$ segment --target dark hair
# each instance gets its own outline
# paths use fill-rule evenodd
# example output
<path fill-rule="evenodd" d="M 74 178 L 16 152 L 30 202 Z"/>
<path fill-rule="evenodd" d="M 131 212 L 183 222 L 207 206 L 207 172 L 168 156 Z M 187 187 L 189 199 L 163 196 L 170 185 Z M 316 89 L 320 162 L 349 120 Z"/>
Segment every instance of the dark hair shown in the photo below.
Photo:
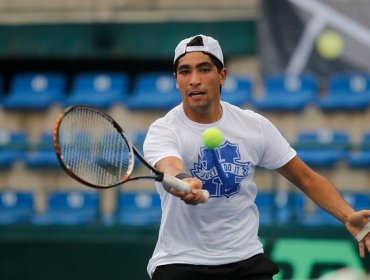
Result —
<path fill-rule="evenodd" d="M 219 72 L 224 68 L 224 67 L 221 61 L 213 55 L 207 52 L 202 51 L 204 52 L 203 53 L 209 56 L 213 64 L 215 65 Z M 204 46 L 203 39 L 201 36 L 196 36 L 186 45 L 189 46 Z M 177 71 L 178 63 L 179 59 L 187 53 L 185 53 L 178 57 L 174 64 L 174 69 L 175 73 Z"/>

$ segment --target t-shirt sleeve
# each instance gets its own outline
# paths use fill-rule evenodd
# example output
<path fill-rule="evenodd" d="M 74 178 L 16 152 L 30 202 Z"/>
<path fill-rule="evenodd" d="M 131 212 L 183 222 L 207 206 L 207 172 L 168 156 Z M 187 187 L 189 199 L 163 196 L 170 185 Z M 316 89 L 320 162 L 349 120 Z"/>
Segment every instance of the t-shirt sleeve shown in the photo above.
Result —
<path fill-rule="evenodd" d="M 297 153 L 290 145 L 280 132 L 270 121 L 263 117 L 261 118 L 262 138 L 263 136 L 262 146 L 262 152 L 260 160 L 259 165 L 268 169 L 276 169 L 281 167 L 290 161 Z"/>
<path fill-rule="evenodd" d="M 164 158 L 169 156 L 173 156 L 177 157 L 181 159 L 181 156 L 179 146 L 179 142 L 176 134 L 174 130 L 167 125 L 161 122 L 156 122 L 151 125 L 149 129 L 143 146 L 144 156 L 147 161 L 153 166 L 160 160 Z"/>

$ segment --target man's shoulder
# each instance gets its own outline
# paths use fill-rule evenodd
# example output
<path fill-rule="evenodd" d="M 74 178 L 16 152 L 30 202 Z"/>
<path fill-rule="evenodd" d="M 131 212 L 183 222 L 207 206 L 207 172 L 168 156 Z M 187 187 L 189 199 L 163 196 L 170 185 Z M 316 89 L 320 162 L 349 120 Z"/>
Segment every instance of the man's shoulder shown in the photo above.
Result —
<path fill-rule="evenodd" d="M 250 109 L 246 108 L 242 108 L 235 105 L 231 104 L 227 102 L 222 102 L 222 103 L 224 110 L 225 110 L 232 113 L 233 114 L 241 115 L 248 118 L 255 119 L 259 119 L 264 118 L 262 115 Z"/>

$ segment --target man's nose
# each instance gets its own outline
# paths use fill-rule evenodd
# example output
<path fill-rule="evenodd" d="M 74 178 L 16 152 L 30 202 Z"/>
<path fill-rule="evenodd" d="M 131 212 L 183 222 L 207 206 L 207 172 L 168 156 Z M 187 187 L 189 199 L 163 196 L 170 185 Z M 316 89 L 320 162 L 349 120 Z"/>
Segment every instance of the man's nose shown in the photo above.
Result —
<path fill-rule="evenodd" d="M 195 85 L 199 85 L 200 83 L 200 78 L 199 74 L 194 71 L 191 75 L 190 81 L 190 85 L 194 86 Z"/>

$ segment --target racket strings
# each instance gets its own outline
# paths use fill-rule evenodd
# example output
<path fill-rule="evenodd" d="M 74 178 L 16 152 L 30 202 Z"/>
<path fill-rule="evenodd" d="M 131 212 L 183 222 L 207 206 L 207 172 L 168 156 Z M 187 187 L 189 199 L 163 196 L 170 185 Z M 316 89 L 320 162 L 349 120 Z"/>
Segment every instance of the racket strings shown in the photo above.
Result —
<path fill-rule="evenodd" d="M 99 186 L 108 187 L 122 182 L 132 172 L 133 159 L 130 146 L 112 124 L 109 119 L 99 112 L 88 108 L 78 108 L 68 113 L 64 118 L 59 129 L 59 137 L 58 141 L 60 153 L 65 164 L 73 173 L 83 180 L 91 184 Z"/>

